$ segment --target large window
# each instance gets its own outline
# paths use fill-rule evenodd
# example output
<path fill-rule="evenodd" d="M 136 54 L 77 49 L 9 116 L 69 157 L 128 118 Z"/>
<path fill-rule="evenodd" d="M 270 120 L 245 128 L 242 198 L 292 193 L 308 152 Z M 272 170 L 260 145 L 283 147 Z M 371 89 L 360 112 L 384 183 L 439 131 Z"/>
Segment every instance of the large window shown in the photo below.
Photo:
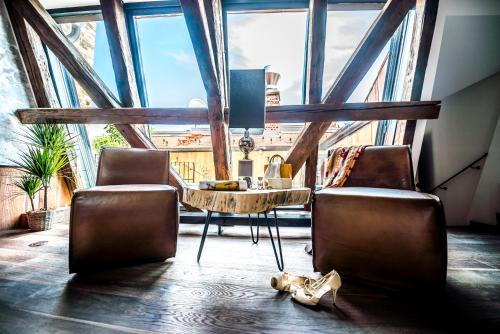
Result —
<path fill-rule="evenodd" d="M 207 99 L 205 90 L 190 37 L 184 17 L 179 10 L 169 9 L 166 14 L 148 15 L 138 15 L 131 18 L 133 25 L 133 48 L 136 52 L 137 75 L 144 105 L 151 107 L 169 107 L 192 108 L 207 107 Z M 206 179 L 215 179 L 215 174 L 209 125 L 196 124 L 182 125 L 164 124 L 160 125 L 152 125 L 150 133 L 153 143 L 159 148 L 169 149 L 171 164 L 187 182 L 193 183 Z"/>
<path fill-rule="evenodd" d="M 325 61 L 323 81 L 323 96 L 324 96 L 340 74 L 342 70 L 360 43 L 379 13 L 379 10 L 355 10 L 351 11 L 339 10 L 332 10 L 328 12 L 325 51 Z M 388 52 L 386 47 L 372 67 L 350 98 L 349 102 L 364 102 L 372 85 L 383 60 Z"/>
<path fill-rule="evenodd" d="M 183 15 L 147 16 L 135 17 L 139 54 L 143 72 L 142 74 L 145 94 L 147 98 L 147 105 L 151 107 L 195 107 L 206 106 L 206 94 L 190 38 Z"/>
<path fill-rule="evenodd" d="M 222 7 L 228 69 L 267 68 L 280 75 L 276 85 L 279 98 L 269 99 L 270 103 L 284 105 L 299 104 L 303 103 L 306 57 L 308 13 L 308 1 L 260 1 L 224 1 Z M 180 5 L 173 1 L 162 1 L 153 5 L 144 3 L 126 4 L 127 23 L 139 92 L 142 105 L 150 107 L 207 107 L 207 97 L 188 30 Z M 203 179 L 213 179 L 215 174 L 209 125 L 205 124 L 191 124 L 185 125 L 163 124 L 144 129 L 156 146 L 170 151 L 172 164 L 186 181 L 195 183 Z M 380 12 L 380 5 L 374 5 L 351 8 L 344 4 L 342 6 L 330 5 L 327 20 L 323 96 L 333 84 Z M 105 28 L 103 21 L 90 21 L 60 24 L 64 31 L 80 52 L 114 94 L 118 96 Z M 254 136 L 256 148 L 249 157 L 254 160 L 254 176 L 263 175 L 263 167 L 276 152 L 284 157 L 293 145 L 303 129 L 303 124 L 285 124 L 267 124 L 263 136 Z M 394 43 L 390 42 L 385 47 L 347 102 L 381 101 L 383 96 L 387 69 L 393 66 L 394 58 L 390 64 L 388 54 Z M 93 147 L 95 158 L 99 144 L 127 145 L 112 126 L 96 125 L 85 125 L 84 129 L 88 134 L 89 147 Z M 58 88 L 71 92 L 68 104 L 72 106 L 95 107 L 88 95 L 65 73 L 66 81 L 59 79 Z M 338 144 L 374 143 L 377 126 L 375 123 Z M 238 148 L 239 136 L 233 135 L 230 140 L 233 176 L 237 175 L 238 160 L 243 157 Z M 336 135 L 352 123 L 339 122 L 332 125 L 321 142 L 326 143 L 334 141 Z M 405 69 L 408 56 L 407 51 L 399 53 L 404 60 L 398 72 L 398 77 Z M 302 184 L 304 175 L 302 170 L 293 183 Z M 321 145 L 320 158 L 325 158 L 327 145 Z M 399 79 L 395 81 L 396 91 L 401 91 Z"/>

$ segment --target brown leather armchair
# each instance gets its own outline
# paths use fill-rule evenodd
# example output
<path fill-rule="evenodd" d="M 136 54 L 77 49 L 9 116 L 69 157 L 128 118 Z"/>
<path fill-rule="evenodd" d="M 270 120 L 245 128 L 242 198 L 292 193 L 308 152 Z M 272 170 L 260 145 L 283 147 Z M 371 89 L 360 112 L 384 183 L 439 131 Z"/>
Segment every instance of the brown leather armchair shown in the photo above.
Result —
<path fill-rule="evenodd" d="M 69 269 L 70 273 L 147 261 L 163 260 L 175 256 L 177 239 L 179 214 L 178 209 L 178 196 L 176 188 L 167 185 L 169 176 L 169 152 L 156 150 L 107 148 L 102 150 L 99 163 L 96 187 L 77 191 L 73 196 L 71 208 L 69 252 Z"/>
<path fill-rule="evenodd" d="M 334 269 L 347 278 L 356 278 L 386 287 L 400 289 L 410 289 L 443 288 L 446 280 L 447 262 L 447 241 L 443 209 L 440 200 L 435 196 L 415 191 L 410 150 L 407 146 L 368 147 L 360 157 L 343 188 L 328 188 L 317 192 L 314 197 L 312 215 L 313 264 L 316 271 L 326 273 Z"/>

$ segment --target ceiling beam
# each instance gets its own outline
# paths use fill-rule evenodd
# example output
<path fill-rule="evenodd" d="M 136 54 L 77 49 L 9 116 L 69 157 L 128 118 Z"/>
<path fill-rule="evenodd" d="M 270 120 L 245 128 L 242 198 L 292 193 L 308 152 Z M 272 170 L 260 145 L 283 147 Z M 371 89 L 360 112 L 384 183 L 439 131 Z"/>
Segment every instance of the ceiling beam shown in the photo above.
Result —
<path fill-rule="evenodd" d="M 141 107 L 136 81 L 126 23 L 126 17 L 122 1 L 120 0 L 100 0 L 102 14 L 106 30 L 107 38 L 110 50 L 118 93 L 122 106 L 129 107 Z"/>
<path fill-rule="evenodd" d="M 224 36 L 222 14 L 222 7 L 221 0 L 203 0 L 206 14 L 209 34 L 212 46 L 212 50 L 218 77 L 218 81 L 220 89 L 222 104 L 226 105 L 227 86 L 226 69 L 226 58 L 224 40 Z"/>
<path fill-rule="evenodd" d="M 60 106 L 54 93 L 52 95 L 47 83 L 50 81 L 50 76 L 44 76 L 42 73 L 39 62 L 35 53 L 35 46 L 32 40 L 33 37 L 30 33 L 29 28 L 21 14 L 13 7 L 11 2 L 6 2 L 11 23 L 23 61 L 34 95 L 38 107 L 43 108 L 56 108 Z M 49 73 L 47 68 L 47 74 Z"/>
<path fill-rule="evenodd" d="M 325 52 L 326 30 L 327 24 L 328 4 L 328 0 L 310 0 L 309 7 L 307 52 L 306 77 L 306 102 L 310 104 L 316 104 L 321 102 L 322 92 Z M 318 144 L 310 149 L 310 154 L 306 161 L 304 185 L 314 191 L 316 187 L 318 156 Z M 310 210 L 310 204 L 305 207 Z"/>
<path fill-rule="evenodd" d="M 415 25 L 414 38 L 419 38 L 418 50 L 416 58 L 416 62 L 412 85 L 411 97 L 409 98 L 413 101 L 419 101 L 421 97 L 426 69 L 432 42 L 439 4 L 439 0 L 417 0 L 416 9 L 416 20 Z M 412 146 L 417 122 L 414 120 L 406 121 L 403 139 L 403 144 Z"/>
<path fill-rule="evenodd" d="M 229 179 L 231 174 L 230 165 L 230 156 L 228 134 L 227 127 L 224 122 L 224 114 L 223 112 L 224 104 L 222 92 L 218 74 L 214 55 L 220 52 L 213 53 L 217 49 L 217 45 L 212 45 L 207 20 L 207 12 L 202 0 L 180 0 L 181 5 L 195 53 L 198 65 L 207 94 L 208 108 L 208 117 L 212 142 L 216 179 L 220 180 Z"/>
<path fill-rule="evenodd" d="M 353 54 L 324 98 L 323 103 L 338 104 L 346 101 L 359 84 L 394 33 L 408 12 L 415 5 L 415 0 L 390 0 L 385 5 L 378 16 Z M 313 122 L 307 126 L 297 140 L 294 146 L 288 154 L 286 162 L 292 164 L 292 170 L 295 175 L 304 163 L 308 156 L 311 148 L 318 144 L 321 138 L 326 133 L 332 122 Z"/>
<path fill-rule="evenodd" d="M 386 102 L 364 103 L 347 103 L 339 105 L 316 104 L 310 105 L 266 106 L 266 121 L 272 123 L 293 123 L 316 122 L 349 121 L 383 120 L 392 119 L 400 120 L 415 119 L 434 119 L 439 116 L 440 102 L 432 101 L 421 101 L 417 102 Z M 82 108 L 78 109 L 56 108 L 33 108 L 31 109 L 19 109 L 16 114 L 23 124 L 44 123 L 77 124 L 168 124 L 172 125 L 193 124 L 208 124 L 207 109 L 203 108 L 110 108 L 98 109 Z M 230 112 L 227 107 L 225 113 Z"/>

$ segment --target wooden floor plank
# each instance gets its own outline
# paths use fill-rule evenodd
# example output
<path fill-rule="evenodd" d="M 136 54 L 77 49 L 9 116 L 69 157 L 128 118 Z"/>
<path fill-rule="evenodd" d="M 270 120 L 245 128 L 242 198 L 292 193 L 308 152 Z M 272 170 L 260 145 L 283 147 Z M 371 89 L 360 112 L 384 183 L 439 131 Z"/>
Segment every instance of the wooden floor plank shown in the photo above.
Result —
<path fill-rule="evenodd" d="M 46 333 L 61 332 L 136 333 L 225 332 L 234 333 L 275 332 L 316 332 L 320 333 L 345 332 L 447 332 L 467 328 L 493 329 L 500 324 L 500 236 L 491 234 L 475 234 L 458 230 L 449 230 L 449 267 L 446 293 L 441 297 L 434 296 L 410 297 L 346 281 L 339 294 L 337 306 L 332 306 L 330 294 L 322 299 L 320 308 L 308 308 L 293 302 L 288 294 L 276 293 L 269 285 L 270 278 L 277 270 L 269 239 L 264 237 L 266 230 L 261 228 L 262 238 L 259 245 L 252 245 L 248 227 L 226 227 L 222 237 L 215 236 L 216 227 L 207 239 L 201 263 L 196 263 L 196 254 L 199 243 L 201 226 L 183 227 L 179 238 L 177 258 L 161 263 L 153 263 L 83 275 L 69 275 L 67 269 L 67 225 L 59 224 L 51 231 L 36 233 L 5 233 L 0 236 L 0 333 Z M 312 273 L 311 257 L 302 250 L 308 241 L 308 229 L 295 229 L 298 238 L 293 238 L 294 229 L 288 229 L 283 243 L 285 266 L 288 271 L 296 273 Z M 42 240 L 49 241 L 41 247 L 29 247 L 30 243 Z"/>

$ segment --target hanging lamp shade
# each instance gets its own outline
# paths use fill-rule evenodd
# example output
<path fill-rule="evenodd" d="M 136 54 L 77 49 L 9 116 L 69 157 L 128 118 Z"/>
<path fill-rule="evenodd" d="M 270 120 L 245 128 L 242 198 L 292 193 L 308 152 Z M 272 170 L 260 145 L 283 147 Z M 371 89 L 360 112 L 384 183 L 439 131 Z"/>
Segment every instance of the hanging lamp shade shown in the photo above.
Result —
<path fill-rule="evenodd" d="M 237 70 L 230 70 L 229 85 L 229 128 L 232 134 L 240 134 L 244 133 L 245 129 L 249 129 L 250 134 L 262 134 L 265 127 L 265 69 L 239 69 Z"/>

